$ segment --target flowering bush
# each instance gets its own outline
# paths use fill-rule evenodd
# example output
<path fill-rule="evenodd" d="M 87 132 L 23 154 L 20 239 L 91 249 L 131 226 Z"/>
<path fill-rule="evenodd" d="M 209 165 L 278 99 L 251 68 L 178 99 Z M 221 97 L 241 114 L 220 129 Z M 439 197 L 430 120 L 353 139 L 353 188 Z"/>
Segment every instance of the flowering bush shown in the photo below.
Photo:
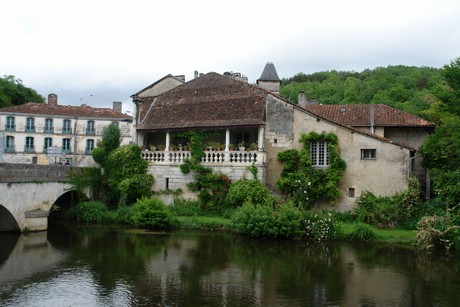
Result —
<path fill-rule="evenodd" d="M 339 236 L 339 229 L 337 224 L 332 217 L 332 213 L 320 214 L 314 212 L 310 210 L 305 212 L 302 220 L 301 227 L 305 239 L 320 242 L 324 242 L 329 241 Z"/>
<path fill-rule="evenodd" d="M 430 251 L 437 250 L 446 251 L 448 252 L 455 247 L 455 243 L 458 238 L 460 227 L 453 225 L 450 217 L 449 208 L 444 216 L 439 216 L 441 215 L 426 216 L 421 219 L 418 224 L 416 239 L 417 240 L 416 244 L 423 249 Z"/>

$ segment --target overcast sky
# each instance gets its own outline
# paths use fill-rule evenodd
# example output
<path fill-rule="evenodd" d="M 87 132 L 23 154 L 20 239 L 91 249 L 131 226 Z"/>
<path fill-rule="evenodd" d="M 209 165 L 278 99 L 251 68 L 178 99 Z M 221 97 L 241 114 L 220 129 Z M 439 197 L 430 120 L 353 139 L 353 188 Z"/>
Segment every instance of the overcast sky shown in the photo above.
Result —
<path fill-rule="evenodd" d="M 87 104 L 96 107 L 112 107 L 112 101 L 123 101 L 123 111 L 132 111 L 131 95 L 168 74 L 185 75 L 188 82 L 196 69 L 201 73 L 233 71 L 243 73 L 252 84 L 259 78 L 266 63 L 273 62 L 280 78 L 292 76 L 300 72 L 309 73 L 331 70 L 348 70 L 361 71 L 365 69 L 393 65 L 426 66 L 439 68 L 460 56 L 460 0 L 372 0 L 259 1 L 243 0 L 221 1 L 180 0 L 170 1 L 129 0 L 124 1 L 80 0 L 76 1 L 50 0 L 1 0 L 0 5 L 0 75 L 14 75 L 46 98 L 49 93 L 57 93 L 60 104 L 71 105 Z"/>

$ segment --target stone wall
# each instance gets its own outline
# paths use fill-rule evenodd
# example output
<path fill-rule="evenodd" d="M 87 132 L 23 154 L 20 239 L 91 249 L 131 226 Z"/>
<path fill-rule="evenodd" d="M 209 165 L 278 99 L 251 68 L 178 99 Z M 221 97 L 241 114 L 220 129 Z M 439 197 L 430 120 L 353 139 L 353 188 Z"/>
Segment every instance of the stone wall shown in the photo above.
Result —
<path fill-rule="evenodd" d="M 69 182 L 70 167 L 66 166 L 56 165 L 44 165 L 22 164 L 16 164 L 0 163 L 0 183 L 8 183 L 31 182 Z"/>

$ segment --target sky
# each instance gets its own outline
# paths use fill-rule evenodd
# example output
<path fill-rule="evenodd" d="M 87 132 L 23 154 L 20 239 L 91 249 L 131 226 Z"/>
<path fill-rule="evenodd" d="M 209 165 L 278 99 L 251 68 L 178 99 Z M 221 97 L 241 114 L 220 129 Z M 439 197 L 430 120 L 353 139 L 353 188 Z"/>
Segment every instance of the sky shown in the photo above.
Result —
<path fill-rule="evenodd" d="M 58 94 L 58 103 L 64 105 L 87 105 L 95 107 L 112 107 L 113 101 L 123 101 L 123 113 L 132 112 L 133 106 L 131 95 L 169 74 L 186 76 L 186 81 L 192 80 L 195 70 L 201 73 L 234 71 L 247 76 L 250 83 L 255 83 L 267 62 L 273 62 L 280 78 L 289 78 L 300 72 L 308 74 L 321 71 L 359 71 L 392 65 L 423 66 L 441 68 L 460 56 L 460 0 L 322 0 L 284 1 L 234 0 L 230 1 L 184 0 L 165 1 L 139 0 L 120 1 L 116 0 L 1 0 L 0 5 L 0 76 L 13 75 L 45 97 L 50 93 Z"/>

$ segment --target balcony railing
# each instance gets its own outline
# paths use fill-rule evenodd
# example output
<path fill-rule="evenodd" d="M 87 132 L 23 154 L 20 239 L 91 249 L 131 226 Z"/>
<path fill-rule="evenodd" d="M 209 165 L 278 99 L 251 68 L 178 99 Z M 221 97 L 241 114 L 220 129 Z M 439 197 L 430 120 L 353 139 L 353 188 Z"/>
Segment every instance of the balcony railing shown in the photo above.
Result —
<path fill-rule="evenodd" d="M 44 131 L 42 132 L 46 133 L 50 133 L 50 134 L 54 133 L 54 127 L 44 127 Z"/>
<path fill-rule="evenodd" d="M 86 128 L 86 135 L 95 135 L 95 130 L 94 129 Z"/>
<path fill-rule="evenodd" d="M 35 126 L 26 126 L 25 128 L 25 132 L 35 132 Z"/>
<path fill-rule="evenodd" d="M 205 151 L 205 153 L 201 160 L 202 163 L 206 165 L 250 165 L 254 163 L 258 165 L 265 163 L 266 157 L 265 152 L 255 151 Z M 184 160 L 191 157 L 190 151 L 142 151 L 141 156 L 142 158 L 152 164 L 165 165 L 169 165 L 180 164 L 184 162 Z"/>
<path fill-rule="evenodd" d="M 66 127 L 62 128 L 62 134 L 72 134 L 72 129 L 70 128 L 64 128 Z"/>
<path fill-rule="evenodd" d="M 7 153 L 14 153 L 15 151 L 15 145 L 11 145 L 9 146 L 4 148 L 4 152 Z"/>
<path fill-rule="evenodd" d="M 11 125 L 7 124 L 5 126 L 5 131 L 15 131 L 15 125 Z"/>
<path fill-rule="evenodd" d="M 24 152 L 27 153 L 33 153 L 35 152 L 34 147 L 35 146 L 27 146 L 27 144 L 24 148 Z"/>
<path fill-rule="evenodd" d="M 91 155 L 93 150 L 93 148 L 85 148 L 85 154 L 87 155 Z"/>

